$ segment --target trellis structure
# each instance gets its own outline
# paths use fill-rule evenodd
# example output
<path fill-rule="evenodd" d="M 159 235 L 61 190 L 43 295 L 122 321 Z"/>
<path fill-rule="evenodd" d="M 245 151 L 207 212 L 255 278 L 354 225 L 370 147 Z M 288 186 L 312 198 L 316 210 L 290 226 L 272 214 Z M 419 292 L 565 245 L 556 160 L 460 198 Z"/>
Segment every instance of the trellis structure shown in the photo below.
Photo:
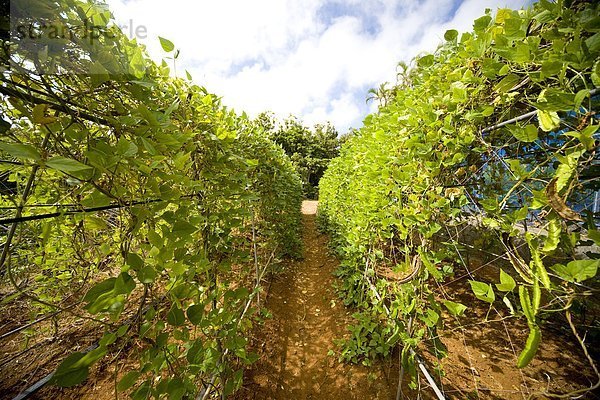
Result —
<path fill-rule="evenodd" d="M 592 207 L 581 209 L 597 189 L 598 141 L 598 101 L 600 36 L 597 31 L 598 4 L 577 2 L 567 5 L 542 1 L 525 10 L 498 10 L 496 15 L 487 14 L 474 22 L 474 31 L 460 35 L 456 30 L 446 31 L 444 44 L 433 54 L 421 55 L 395 88 L 391 89 L 377 112 L 366 118 L 364 127 L 348 140 L 322 180 L 320 192 L 320 219 L 322 227 L 330 233 L 343 262 L 339 272 L 346 303 L 359 307 L 362 319 L 378 322 L 377 335 L 362 331 L 360 323 L 352 329 L 366 337 L 349 342 L 342 353 L 350 359 L 389 354 L 394 343 L 403 347 L 402 363 L 416 375 L 415 361 L 409 350 L 421 343 L 435 343 L 445 315 L 460 317 L 467 307 L 447 297 L 444 288 L 467 277 L 474 296 L 494 310 L 497 292 L 502 294 L 507 312 L 526 321 L 529 335 L 525 343 L 514 346 L 517 368 L 526 368 L 544 342 L 540 337 L 546 316 L 560 310 L 595 375 L 597 371 L 572 320 L 569 308 L 573 302 L 593 302 L 594 280 L 600 261 L 600 252 L 583 250 L 600 238 Z M 496 280 L 477 281 L 461 248 L 477 249 L 482 245 L 489 247 L 495 261 L 504 260 L 507 267 Z M 417 265 L 424 265 L 407 284 L 393 277 L 411 275 Z M 480 240 L 489 239 L 486 244 L 464 240 L 463 235 L 468 233 Z M 371 286 L 366 278 L 372 280 L 382 299 L 369 295 Z M 489 234 L 484 236 L 475 228 L 483 228 Z M 562 396 L 558 393 L 543 393 L 548 397 Z M 388 319 L 383 304 L 392 312 Z M 407 330 L 407 321 L 413 321 L 412 329 Z"/>

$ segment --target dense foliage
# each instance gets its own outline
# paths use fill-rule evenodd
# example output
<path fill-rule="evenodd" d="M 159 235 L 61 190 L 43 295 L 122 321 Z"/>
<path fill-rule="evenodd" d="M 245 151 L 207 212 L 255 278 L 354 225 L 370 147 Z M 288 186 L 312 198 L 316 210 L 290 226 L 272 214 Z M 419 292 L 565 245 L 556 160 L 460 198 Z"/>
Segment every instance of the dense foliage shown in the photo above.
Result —
<path fill-rule="evenodd" d="M 404 366 L 414 372 L 413 348 L 435 337 L 446 312 L 459 317 L 468 308 L 440 289 L 439 284 L 463 266 L 459 232 L 482 229 L 494 246 L 503 250 L 515 273 L 498 270 L 498 283 L 470 280 L 475 297 L 526 319 L 531 331 L 516 364 L 524 368 L 539 347 L 544 318 L 550 313 L 561 312 L 571 324 L 570 305 L 593 299 L 594 290 L 589 289 L 600 262 L 600 255 L 584 249 L 592 243 L 600 244 L 595 215 L 583 206 L 585 197 L 598 188 L 598 95 L 594 89 L 600 86 L 600 4 L 574 1 L 568 8 L 560 1 L 553 3 L 543 0 L 526 10 L 516 11 L 501 8 L 494 17 L 490 13 L 474 21 L 474 31 L 460 35 L 454 30 L 446 31 L 444 44 L 434 53 L 416 58 L 414 68 L 403 71 L 396 86 L 372 92 L 381 97 L 379 111 L 365 118 L 364 127 L 349 139 L 320 182 L 320 224 L 333 235 L 334 246 L 342 257 L 342 291 L 346 304 L 358 307 L 358 324 L 352 327 L 352 339 L 343 346 L 342 356 L 349 360 L 366 362 L 376 354 L 388 354 L 395 344 L 401 343 Z M 483 129 L 532 111 L 528 118 L 493 129 Z"/>
<path fill-rule="evenodd" d="M 331 124 L 317 125 L 312 130 L 304 125 L 297 119 L 292 116 L 279 125 L 269 114 L 263 113 L 258 117 L 257 121 L 268 130 L 270 138 L 282 147 L 291 160 L 302 180 L 304 196 L 309 199 L 316 199 L 318 195 L 318 185 L 331 159 L 338 156 L 340 143 L 337 132 Z"/>
<path fill-rule="evenodd" d="M 271 141 L 260 125 L 223 107 L 216 96 L 186 80 L 171 77 L 166 61 L 158 66 L 147 58 L 142 47 L 122 34 L 105 7 L 88 1 L 60 0 L 34 4 L 31 9 L 12 9 L 12 16 L 22 17 L 19 23 L 40 27 L 43 22 L 58 27 L 80 27 L 87 21 L 96 28 L 96 37 L 77 35 L 60 39 L 42 35 L 32 41 L 6 40 L 1 41 L 2 73 L 0 79 L 0 173 L 7 188 L 0 197 L 0 217 L 2 250 L 0 273 L 40 313 L 61 310 L 82 300 L 86 311 L 68 311 L 98 324 L 98 346 L 90 351 L 71 354 L 61 363 L 53 380 L 62 387 L 78 384 L 88 376 L 90 366 L 108 354 L 116 354 L 136 341 L 141 346 L 137 368 L 126 373 L 117 389 L 130 391 L 135 400 L 151 397 L 188 398 L 208 389 L 228 394 L 241 385 L 242 367 L 256 359 L 246 349 L 246 334 L 257 311 L 261 280 L 280 256 L 300 254 L 299 230 L 301 181 L 282 149 Z M 171 41 L 160 39 L 165 52 L 175 61 L 177 54 Z"/>

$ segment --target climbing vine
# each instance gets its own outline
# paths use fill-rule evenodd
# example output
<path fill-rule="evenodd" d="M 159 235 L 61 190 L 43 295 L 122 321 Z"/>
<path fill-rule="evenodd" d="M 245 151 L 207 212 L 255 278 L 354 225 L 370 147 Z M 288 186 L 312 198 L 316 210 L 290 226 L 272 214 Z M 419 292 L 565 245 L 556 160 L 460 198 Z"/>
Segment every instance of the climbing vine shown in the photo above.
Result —
<path fill-rule="evenodd" d="M 493 306 L 501 301 L 513 316 L 525 318 L 530 332 L 515 365 L 525 367 L 543 344 L 543 320 L 551 313 L 562 312 L 579 342 L 585 347 L 571 320 L 572 304 L 590 301 L 596 290 L 590 289 L 600 263 L 599 247 L 585 247 L 600 244 L 597 226 L 598 215 L 582 205 L 586 197 L 598 190 L 598 89 L 600 85 L 600 15 L 598 3 L 541 1 L 522 11 L 503 9 L 475 20 L 472 33 L 445 32 L 445 42 L 434 53 L 418 56 L 393 89 L 387 89 L 377 112 L 366 117 L 363 128 L 350 138 L 321 180 L 319 217 L 322 228 L 333 234 L 333 245 L 343 260 L 338 272 L 343 281 L 340 288 L 346 304 L 359 308 L 358 325 L 352 327 L 353 337 L 341 347 L 343 359 L 368 362 L 374 355 L 387 355 L 396 343 L 402 346 L 402 365 L 415 376 L 415 351 L 422 342 L 433 343 L 440 357 L 444 352 L 436 335 L 446 313 L 457 317 L 469 312 L 467 306 L 441 296 L 438 286 L 466 266 L 461 256 L 459 231 L 476 230 L 481 239 L 498 246 L 513 269 L 498 270 L 497 282 L 484 282 L 469 278 L 474 297 Z"/>
<path fill-rule="evenodd" d="M 298 231 L 302 183 L 282 149 L 273 143 L 258 123 L 225 108 L 217 97 L 187 79 L 173 78 L 167 62 L 157 65 L 146 56 L 142 47 L 119 30 L 105 6 L 93 2 L 74 0 L 48 1 L 48 8 L 19 9 L 19 1 L 11 11 L 19 23 L 41 31 L 49 26 L 70 29 L 93 26 L 94 35 L 72 35 L 60 38 L 40 35 L 35 38 L 5 37 L 1 43 L 2 72 L 0 76 L 0 177 L 4 183 L 0 198 L 0 224 L 9 230 L 1 236 L 0 275 L 39 312 L 69 312 L 97 324 L 98 342 L 92 348 L 68 355 L 60 364 L 51 381 L 60 386 L 74 386 L 86 380 L 91 366 L 109 354 L 118 354 L 136 342 L 140 347 L 137 367 L 127 369 L 116 386 L 136 399 L 157 398 L 207 397 L 217 392 L 226 395 L 240 387 L 243 367 L 257 359 L 247 348 L 246 334 L 258 312 L 262 278 L 282 256 L 300 254 Z M 170 41 L 160 38 L 165 57 L 176 60 L 178 52 Z"/>

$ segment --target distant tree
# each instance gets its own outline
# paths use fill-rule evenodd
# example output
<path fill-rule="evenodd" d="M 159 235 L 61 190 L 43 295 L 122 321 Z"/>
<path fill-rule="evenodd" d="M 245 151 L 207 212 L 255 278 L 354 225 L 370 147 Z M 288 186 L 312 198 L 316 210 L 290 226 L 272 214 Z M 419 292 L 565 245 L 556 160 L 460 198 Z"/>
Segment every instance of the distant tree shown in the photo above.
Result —
<path fill-rule="evenodd" d="M 303 181 L 304 197 L 311 199 L 316 199 L 318 195 L 318 185 L 331 159 L 338 156 L 340 143 L 336 129 L 329 123 L 315 125 L 312 130 L 304 125 L 295 117 L 291 116 L 279 125 L 271 113 L 261 113 L 255 120 L 267 133 L 272 140 L 281 146 L 291 159 Z"/>
<path fill-rule="evenodd" d="M 368 90 L 369 95 L 366 100 L 367 104 L 371 101 L 377 100 L 380 107 L 385 107 L 390 102 L 391 102 L 395 95 L 395 87 L 388 87 L 389 83 L 390 82 L 386 82 L 381 84 L 377 89 L 373 88 Z"/>
<path fill-rule="evenodd" d="M 263 128 L 266 133 L 270 136 L 272 132 L 276 126 L 276 120 L 272 112 L 263 112 L 258 115 L 254 121 L 255 124 Z"/>

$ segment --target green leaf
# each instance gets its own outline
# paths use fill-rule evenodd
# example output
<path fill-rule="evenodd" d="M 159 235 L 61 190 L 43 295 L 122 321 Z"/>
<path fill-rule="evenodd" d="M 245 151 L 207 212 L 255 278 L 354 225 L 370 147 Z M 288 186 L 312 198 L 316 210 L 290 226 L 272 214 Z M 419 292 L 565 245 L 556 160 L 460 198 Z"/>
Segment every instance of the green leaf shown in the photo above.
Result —
<path fill-rule="evenodd" d="M 504 21 L 504 29 L 505 35 L 511 38 L 519 38 L 524 37 L 525 33 L 522 28 L 523 23 L 521 18 L 511 15 L 510 18 L 506 18 Z"/>
<path fill-rule="evenodd" d="M 428 327 L 432 328 L 437 325 L 438 322 L 440 317 L 438 313 L 434 310 L 430 308 L 428 308 L 425 315 L 423 316 L 423 320 Z"/>
<path fill-rule="evenodd" d="M 51 380 L 60 387 L 72 387 L 84 381 L 87 377 L 89 373 L 89 366 L 90 366 L 101 358 L 106 354 L 106 347 L 101 346 L 86 353 L 77 352 L 67 357 L 57 368 Z"/>
<path fill-rule="evenodd" d="M 427 255 L 428 254 L 420 253 L 422 262 L 425 266 L 430 275 L 434 277 L 435 280 L 439 281 L 443 280 L 443 275 L 441 271 L 436 268 L 436 267 L 431 261 Z"/>
<path fill-rule="evenodd" d="M 518 75 L 512 73 L 507 75 L 500 81 L 500 82 L 495 85 L 495 90 L 500 93 L 504 93 L 508 92 L 519 83 L 521 79 Z"/>
<path fill-rule="evenodd" d="M 247 344 L 247 339 L 243 337 L 239 336 L 235 336 L 226 341 L 226 345 L 225 343 L 226 348 L 233 350 L 244 348 Z"/>
<path fill-rule="evenodd" d="M 56 117 L 50 116 L 46 116 L 46 112 L 48 109 L 48 104 L 37 104 L 34 108 L 32 112 L 32 121 L 36 124 L 45 125 L 50 124 L 56 121 Z"/>
<path fill-rule="evenodd" d="M 535 210 L 538 209 L 542 208 L 548 205 L 548 201 L 546 195 L 545 190 L 532 190 L 533 196 L 532 202 L 530 207 Z"/>
<path fill-rule="evenodd" d="M 110 80 L 110 76 L 108 72 L 104 67 L 101 62 L 95 60 L 88 68 L 88 72 L 92 82 L 92 87 L 97 87 L 101 84 L 109 80 Z"/>
<path fill-rule="evenodd" d="M 560 162 L 560 164 L 556 170 L 554 177 L 556 178 L 556 191 L 561 192 L 567 185 L 571 179 L 574 173 L 577 166 L 577 162 L 579 155 L 575 154 L 571 154 L 565 157 L 561 157 L 557 156 Z"/>
<path fill-rule="evenodd" d="M 144 262 L 142 258 L 137 254 L 133 253 L 128 253 L 126 259 L 127 264 L 130 266 L 135 270 L 139 270 L 140 269 L 144 266 Z"/>
<path fill-rule="evenodd" d="M 178 378 L 173 378 L 175 379 L 170 380 L 167 387 L 167 392 L 169 400 L 180 400 L 185 395 L 186 389 L 184 385 L 182 380 Z"/>
<path fill-rule="evenodd" d="M 134 385 L 141 374 L 137 371 L 131 371 L 122 377 L 117 386 L 117 390 L 120 391 L 124 391 L 130 388 Z"/>
<path fill-rule="evenodd" d="M 191 342 L 192 344 L 188 351 L 187 350 L 186 358 L 190 364 L 198 364 L 202 360 L 204 353 L 204 349 L 200 340 L 201 339 L 196 339 L 195 341 Z"/>
<path fill-rule="evenodd" d="M 181 237 L 189 236 L 190 235 L 197 231 L 197 227 L 185 221 L 177 221 L 173 226 L 173 233 L 178 236 Z"/>
<path fill-rule="evenodd" d="M 186 265 L 186 264 L 179 262 L 173 262 L 168 264 L 168 267 L 172 273 L 172 276 L 179 276 L 185 273 L 188 269 Z"/>
<path fill-rule="evenodd" d="M 131 56 L 129 60 L 129 72 L 137 78 L 141 80 L 144 76 L 146 71 L 146 62 L 140 48 L 136 48 Z"/>
<path fill-rule="evenodd" d="M 514 49 L 513 49 L 505 55 L 507 59 L 517 63 L 528 63 L 531 59 L 531 54 L 529 45 L 525 43 L 517 43 Z"/>
<path fill-rule="evenodd" d="M 123 337 L 128 331 L 130 327 L 130 325 L 123 325 L 116 331 L 117 337 Z"/>
<path fill-rule="evenodd" d="M 561 264 L 554 265 L 551 269 L 564 280 L 570 282 L 580 282 L 596 276 L 598 267 L 600 266 L 600 259 L 593 260 L 577 260 L 569 262 L 566 266 Z"/>
<path fill-rule="evenodd" d="M 103 193 L 96 189 L 95 188 L 92 192 L 81 201 L 81 205 L 85 207 L 100 207 L 105 206 L 110 204 L 111 199 Z"/>
<path fill-rule="evenodd" d="M 93 168 L 78 161 L 64 157 L 58 156 L 50 159 L 46 162 L 46 165 L 51 168 L 67 173 L 71 173 L 84 172 L 91 171 Z"/>
<path fill-rule="evenodd" d="M 243 376 L 243 369 L 239 369 L 241 370 L 238 370 L 234 373 L 232 378 L 228 379 L 225 384 L 223 389 L 223 393 L 226 397 L 230 395 L 234 392 L 241 387 Z"/>
<path fill-rule="evenodd" d="M 153 230 L 149 230 L 147 233 L 149 241 L 152 245 L 159 249 L 163 248 L 163 239 L 161 235 Z"/>
<path fill-rule="evenodd" d="M 149 266 L 146 266 L 137 271 L 137 276 L 139 281 L 144 284 L 149 284 L 153 283 L 156 279 L 157 275 L 155 269 Z"/>
<path fill-rule="evenodd" d="M 131 395 L 132 400 L 148 400 L 152 391 L 152 387 L 148 381 L 144 381 Z"/>
<path fill-rule="evenodd" d="M 525 178 L 528 174 L 528 172 L 518 159 L 508 159 L 507 162 L 509 165 L 511 170 L 518 179 L 520 179 Z"/>
<path fill-rule="evenodd" d="M 446 300 L 444 301 L 443 302 L 444 306 L 449 310 L 452 315 L 459 316 L 464 314 L 464 312 L 467 308 L 467 307 L 460 303 L 455 302 L 447 300 Z"/>
<path fill-rule="evenodd" d="M 600 87 L 600 72 L 593 72 L 591 75 L 592 82 L 596 87 Z M 598 63 L 599 65 L 600 63 L 600 62 Z"/>
<path fill-rule="evenodd" d="M 552 21 L 556 18 L 554 14 L 550 11 L 549 10 L 545 10 L 533 16 L 534 19 L 541 23 L 547 23 Z"/>
<path fill-rule="evenodd" d="M 461 101 L 465 101 L 468 97 L 467 92 L 467 88 L 465 84 L 459 81 L 458 82 L 454 82 L 450 85 L 451 93 L 452 91 L 452 96 L 454 100 L 459 102 Z"/>
<path fill-rule="evenodd" d="M 537 112 L 539 124 L 540 128 L 545 132 L 549 132 L 554 130 L 560 126 L 560 118 L 556 112 L 550 112 L 539 110 Z"/>
<path fill-rule="evenodd" d="M 482 32 L 482 31 L 486 30 L 492 20 L 491 16 L 487 15 L 485 15 L 475 20 L 474 23 L 473 27 L 475 32 L 478 33 Z"/>
<path fill-rule="evenodd" d="M 86 293 L 83 300 L 89 303 L 85 307 L 90 313 L 95 314 L 104 311 L 110 311 L 113 313 L 119 313 L 122 309 L 125 295 L 130 293 L 135 287 L 135 283 L 131 277 L 125 271 L 116 278 L 110 278 L 97 284 Z"/>
<path fill-rule="evenodd" d="M 484 210 L 490 213 L 493 213 L 499 210 L 500 207 L 497 198 L 493 197 L 491 198 L 486 198 L 481 200 L 481 205 L 483 206 Z"/>
<path fill-rule="evenodd" d="M 518 126 L 514 126 L 509 129 L 512 135 L 518 140 L 522 142 L 533 142 L 538 139 L 538 129 L 535 125 L 529 124 L 524 128 Z"/>
<path fill-rule="evenodd" d="M 495 295 L 492 286 L 487 284 L 483 282 L 475 281 L 471 280 L 473 281 L 469 281 L 471 288 L 473 292 L 477 298 L 486 302 L 491 303 L 495 300 Z"/>
<path fill-rule="evenodd" d="M 95 300 L 102 295 L 107 293 L 113 291 L 114 289 L 116 278 L 112 277 L 98 283 L 88 290 L 86 294 L 83 299 L 83 301 L 88 302 Z"/>
<path fill-rule="evenodd" d="M 187 309 L 187 316 L 191 323 L 195 325 L 197 325 L 202 321 L 204 314 L 204 306 L 200 304 L 196 304 L 191 306 Z"/>
<path fill-rule="evenodd" d="M 493 106 L 485 106 L 481 112 L 481 114 L 485 117 L 487 117 L 493 115 L 495 110 Z"/>
<path fill-rule="evenodd" d="M 423 67 L 428 67 L 434 64 L 434 55 L 430 54 L 424 56 L 419 58 L 417 61 L 418 66 Z"/>
<path fill-rule="evenodd" d="M 533 358 L 537 352 L 541 338 L 541 330 L 537 325 L 533 324 L 530 327 L 530 331 L 524 348 L 520 354 L 517 363 L 517 368 L 523 368 L 528 365 Z"/>
<path fill-rule="evenodd" d="M 447 41 L 454 41 L 457 39 L 458 35 L 458 31 L 453 29 L 449 30 L 447 30 L 444 35 L 444 39 Z"/>
<path fill-rule="evenodd" d="M 185 316 L 184 312 L 176 305 L 174 303 L 167 315 L 167 321 L 170 325 L 175 326 L 180 326 L 184 325 L 185 321 Z"/>
<path fill-rule="evenodd" d="M 13 143 L 0 143 L 0 150 L 1 150 L 7 153 L 11 156 L 20 159 L 28 159 L 36 161 L 40 161 L 41 157 L 40 153 L 32 146 L 27 144 Z"/>
<path fill-rule="evenodd" d="M 506 70 L 504 74 L 500 74 L 500 72 L 506 65 L 491 58 L 486 58 L 483 60 L 482 71 L 483 74 L 490 79 L 493 79 L 497 77 L 497 75 L 506 75 L 510 70 Z"/>
<path fill-rule="evenodd" d="M 542 63 L 541 71 L 543 76 L 546 77 L 550 77 L 559 74 L 562 70 L 563 66 L 563 62 L 561 61 L 547 60 Z"/>
<path fill-rule="evenodd" d="M 124 157 L 131 157 L 137 154 L 138 150 L 138 146 L 134 143 L 127 140 L 123 137 L 121 137 L 118 142 L 116 148 L 117 154 L 118 154 Z"/>
<path fill-rule="evenodd" d="M 594 242 L 596 246 L 600 246 L 600 231 L 598 230 L 593 230 L 589 229 L 587 234 L 590 240 L 594 241 Z"/>
<path fill-rule="evenodd" d="M 598 32 L 584 41 L 588 49 L 591 54 L 597 54 L 600 50 L 600 32 Z"/>
<path fill-rule="evenodd" d="M 173 43 L 169 40 L 159 36 L 159 40 L 162 48 L 165 52 L 169 52 L 173 51 L 175 47 Z"/>
<path fill-rule="evenodd" d="M 71 387 L 81 383 L 89 376 L 89 368 L 84 365 L 77 365 L 85 355 L 84 353 L 78 352 L 68 356 L 68 357 L 60 363 L 52 378 L 52 382 L 61 387 Z"/>
<path fill-rule="evenodd" d="M 135 288 L 136 284 L 132 277 L 126 272 L 122 272 L 117 278 L 115 282 L 114 288 L 115 294 L 128 294 L 132 292 Z"/>
<path fill-rule="evenodd" d="M 588 89 L 583 89 L 579 91 L 578 91 L 575 97 L 574 102 L 574 108 L 575 110 L 579 110 L 582 105 L 584 99 L 589 96 L 590 90 Z"/>
<path fill-rule="evenodd" d="M 525 206 L 517 210 L 513 213 L 513 217 L 515 222 L 522 221 L 526 219 L 529 213 L 529 210 L 527 206 Z"/>
<path fill-rule="evenodd" d="M 108 332 L 107 334 L 106 332 L 99 342 L 99 345 L 102 346 L 108 346 L 114 343 L 116 343 L 115 342 L 117 338 L 117 334 Z"/>
<path fill-rule="evenodd" d="M 575 97 L 572 93 L 568 93 L 557 89 L 550 88 L 542 90 L 538 97 L 538 102 L 532 104 L 539 110 L 550 112 L 557 111 L 569 111 L 575 109 Z"/>
<path fill-rule="evenodd" d="M 516 286 L 516 283 L 514 279 L 508 274 L 501 269 L 500 270 L 500 284 L 496 284 L 496 286 L 499 291 L 508 292 L 512 291 Z"/>
<path fill-rule="evenodd" d="M 596 141 L 593 136 L 597 131 L 600 125 L 589 125 L 581 131 L 579 139 L 586 148 L 590 152 L 594 150 L 596 146 Z"/>

